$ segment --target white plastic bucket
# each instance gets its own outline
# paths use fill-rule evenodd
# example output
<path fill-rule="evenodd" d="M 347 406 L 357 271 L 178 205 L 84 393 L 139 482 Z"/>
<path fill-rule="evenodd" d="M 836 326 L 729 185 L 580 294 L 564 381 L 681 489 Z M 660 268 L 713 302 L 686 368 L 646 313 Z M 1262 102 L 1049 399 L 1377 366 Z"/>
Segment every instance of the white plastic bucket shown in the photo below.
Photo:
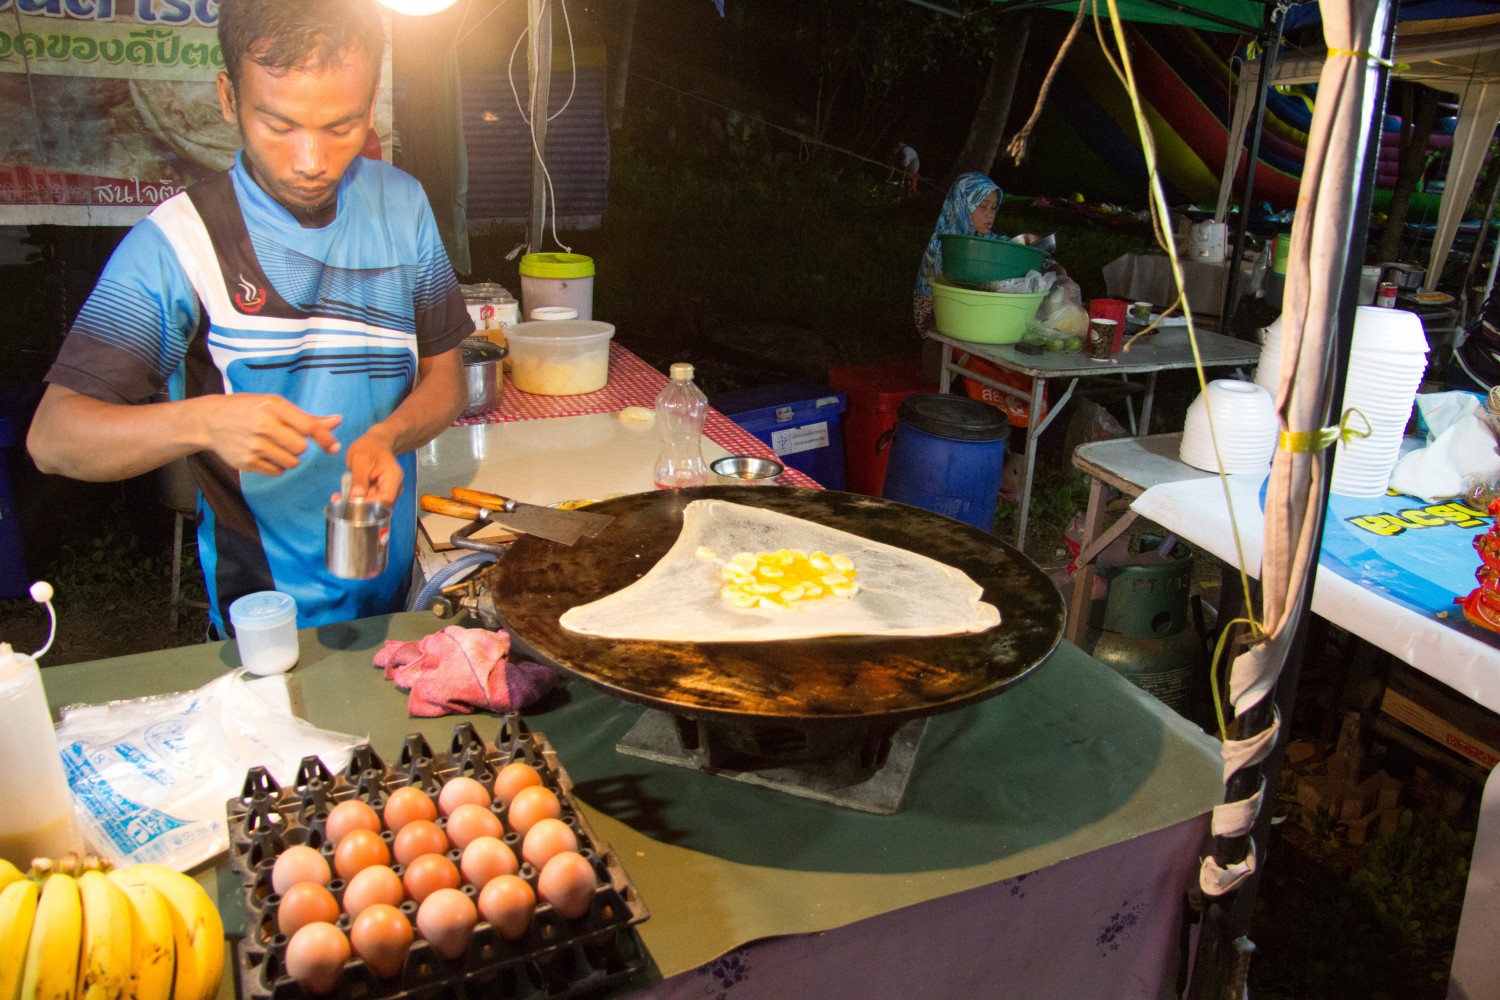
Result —
<path fill-rule="evenodd" d="M 535 309 L 542 307 L 570 307 L 577 310 L 577 319 L 591 321 L 594 277 L 594 264 L 592 259 L 584 255 L 559 253 L 536 253 L 523 256 L 518 267 L 520 276 L 522 315 L 529 318 Z"/>

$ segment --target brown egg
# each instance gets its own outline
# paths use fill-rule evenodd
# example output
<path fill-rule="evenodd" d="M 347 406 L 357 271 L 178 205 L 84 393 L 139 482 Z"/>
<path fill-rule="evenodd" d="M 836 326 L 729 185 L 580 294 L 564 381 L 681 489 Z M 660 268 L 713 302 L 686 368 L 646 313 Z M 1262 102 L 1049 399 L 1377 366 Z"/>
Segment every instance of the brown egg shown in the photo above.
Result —
<path fill-rule="evenodd" d="M 542 779 L 538 772 L 528 764 L 522 761 L 514 761 L 501 769 L 496 776 L 493 789 L 495 799 L 503 804 L 508 805 L 522 788 L 542 785 Z"/>
<path fill-rule="evenodd" d="M 274 893 L 283 894 L 294 885 L 301 882 L 314 882 L 326 886 L 331 879 L 331 870 L 327 861 L 319 851 L 307 845 L 296 845 L 286 849 L 277 857 L 272 870 L 272 886 Z"/>
<path fill-rule="evenodd" d="M 461 776 L 452 779 L 443 785 L 439 793 L 438 806 L 443 815 L 448 816 L 461 804 L 470 803 L 486 807 L 490 805 L 492 797 L 488 789 L 473 777 Z"/>
<path fill-rule="evenodd" d="M 548 861 L 558 854 L 567 851 L 576 852 L 579 846 L 575 833 L 566 823 L 559 819 L 548 817 L 537 821 L 525 835 L 522 847 L 522 857 L 540 872 Z"/>
<path fill-rule="evenodd" d="M 450 846 L 447 835 L 436 823 L 426 820 L 413 820 L 403 827 L 395 836 L 393 846 L 394 853 L 397 863 L 408 866 L 418 856 L 432 853 L 441 854 L 446 852 Z"/>
<path fill-rule="evenodd" d="M 338 901 L 325 886 L 315 882 L 303 882 L 292 885 L 282 896 L 277 910 L 277 926 L 281 933 L 290 936 L 306 925 L 317 922 L 335 923 L 338 919 L 340 912 Z"/>
<path fill-rule="evenodd" d="M 506 940 L 517 941 L 525 936 L 535 911 L 536 897 L 529 883 L 515 875 L 500 875 L 486 882 L 479 895 L 478 908 L 480 913 Z"/>
<path fill-rule="evenodd" d="M 460 861 L 460 870 L 463 877 L 468 883 L 481 888 L 498 875 L 515 875 L 520 868 L 512 849 L 500 839 L 493 837 L 479 837 L 463 849 Z"/>
<path fill-rule="evenodd" d="M 357 829 L 368 830 L 378 834 L 382 829 L 380 817 L 369 804 L 360 799 L 351 799 L 339 803 L 330 811 L 325 823 L 325 836 L 336 847 L 350 831 Z"/>
<path fill-rule="evenodd" d="M 358 872 L 348 882 L 343 894 L 343 909 L 352 918 L 357 918 L 362 911 L 373 905 L 383 904 L 398 907 L 405 898 L 405 890 L 400 877 L 387 865 L 373 865 Z"/>
<path fill-rule="evenodd" d="M 438 816 L 437 806 L 425 790 L 415 786 L 405 786 L 394 791 L 386 801 L 383 812 L 384 821 L 387 828 L 393 832 L 398 832 L 408 823 L 417 819 L 435 821 Z"/>
<path fill-rule="evenodd" d="M 360 871 L 373 865 L 389 865 L 391 860 L 390 850 L 379 834 L 363 828 L 357 828 L 349 832 L 340 842 L 335 850 L 334 867 L 339 876 L 347 881 L 351 879 Z"/>
<path fill-rule="evenodd" d="M 454 847 L 463 850 L 474 840 L 480 837 L 501 837 L 504 833 L 502 821 L 486 806 L 481 806 L 471 803 L 462 803 L 447 817 L 446 834 L 448 839 Z"/>
<path fill-rule="evenodd" d="M 284 957 L 287 973 L 299 982 L 307 994 L 324 995 L 333 991 L 338 985 L 343 968 L 351 956 L 351 947 L 344 933 L 333 924 L 319 922 L 303 926 L 288 942 Z"/>
<path fill-rule="evenodd" d="M 441 854 L 423 854 L 407 865 L 403 877 L 403 882 L 407 895 L 420 904 L 436 891 L 445 888 L 457 889 L 461 884 L 460 874 L 454 863 Z"/>
<path fill-rule="evenodd" d="M 420 904 L 416 918 L 417 929 L 439 954 L 447 959 L 452 960 L 462 956 L 468 945 L 478 918 L 476 906 L 465 893 L 455 888 L 444 888 L 436 891 Z"/>
<path fill-rule="evenodd" d="M 510 803 L 507 813 L 507 821 L 510 828 L 518 833 L 524 838 L 536 822 L 546 817 L 557 818 L 561 816 L 561 805 L 555 793 L 543 786 L 533 786 L 520 789 Z"/>
<path fill-rule="evenodd" d="M 379 903 L 366 908 L 354 919 L 349 936 L 354 954 L 364 960 L 378 978 L 392 978 L 402 973 L 407 955 L 414 939 L 414 933 L 409 921 L 395 906 Z"/>
<path fill-rule="evenodd" d="M 576 852 L 563 852 L 552 858 L 542 870 L 538 878 L 537 894 L 542 901 L 549 903 L 567 919 L 576 919 L 587 913 L 592 903 L 596 881 L 594 870 L 589 861 Z"/>

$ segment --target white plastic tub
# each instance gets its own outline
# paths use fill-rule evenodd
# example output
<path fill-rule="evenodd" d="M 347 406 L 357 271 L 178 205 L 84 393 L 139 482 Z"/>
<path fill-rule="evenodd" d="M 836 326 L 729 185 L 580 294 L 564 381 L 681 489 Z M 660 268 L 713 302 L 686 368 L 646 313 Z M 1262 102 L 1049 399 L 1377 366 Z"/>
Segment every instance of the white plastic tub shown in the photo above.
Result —
<path fill-rule="evenodd" d="M 510 329 L 509 340 L 512 383 L 517 390 L 538 395 L 560 396 L 584 394 L 602 389 L 609 379 L 609 343 L 614 333 L 613 324 L 579 319 L 572 320 L 523 322 Z"/>
<path fill-rule="evenodd" d="M 292 668 L 299 658 L 296 624 L 296 604 L 290 595 L 276 591 L 262 591 L 243 596 L 230 604 L 229 615 L 235 630 L 241 664 L 252 673 L 264 675 L 282 673 Z"/>

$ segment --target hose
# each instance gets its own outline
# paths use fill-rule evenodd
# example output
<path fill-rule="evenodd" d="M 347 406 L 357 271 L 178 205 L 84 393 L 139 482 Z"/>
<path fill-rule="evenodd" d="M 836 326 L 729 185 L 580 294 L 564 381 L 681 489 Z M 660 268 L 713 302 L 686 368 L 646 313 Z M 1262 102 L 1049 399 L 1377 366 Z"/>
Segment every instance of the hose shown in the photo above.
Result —
<path fill-rule="evenodd" d="M 493 554 L 475 551 L 467 553 L 452 561 L 424 583 L 409 603 L 407 611 L 429 610 L 431 604 L 444 588 L 474 569 L 495 562 L 497 558 Z"/>

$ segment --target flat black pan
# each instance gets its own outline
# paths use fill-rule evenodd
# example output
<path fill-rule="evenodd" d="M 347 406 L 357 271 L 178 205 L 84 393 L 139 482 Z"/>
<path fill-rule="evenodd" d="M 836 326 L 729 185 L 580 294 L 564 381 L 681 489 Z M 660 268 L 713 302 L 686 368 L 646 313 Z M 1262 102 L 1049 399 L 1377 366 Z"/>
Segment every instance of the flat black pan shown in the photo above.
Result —
<path fill-rule="evenodd" d="M 687 717 L 708 720 L 892 720 L 938 714 L 993 696 L 1016 684 L 1054 649 L 1061 635 L 1065 613 L 1059 592 L 1040 569 L 1011 546 L 976 528 L 922 509 L 850 493 L 808 489 L 709 487 L 628 495 L 589 507 L 616 519 L 596 537 L 567 546 L 523 536 L 490 572 L 491 595 L 507 627 L 541 658 L 617 697 Z M 684 506 L 696 499 L 717 499 L 773 510 L 926 555 L 965 572 L 984 588 L 984 599 L 1001 609 L 1001 625 L 980 634 L 922 638 L 843 637 L 743 643 L 691 643 L 626 641 L 583 636 L 564 629 L 558 619 L 564 611 L 618 591 L 645 574 L 678 539 Z"/>

